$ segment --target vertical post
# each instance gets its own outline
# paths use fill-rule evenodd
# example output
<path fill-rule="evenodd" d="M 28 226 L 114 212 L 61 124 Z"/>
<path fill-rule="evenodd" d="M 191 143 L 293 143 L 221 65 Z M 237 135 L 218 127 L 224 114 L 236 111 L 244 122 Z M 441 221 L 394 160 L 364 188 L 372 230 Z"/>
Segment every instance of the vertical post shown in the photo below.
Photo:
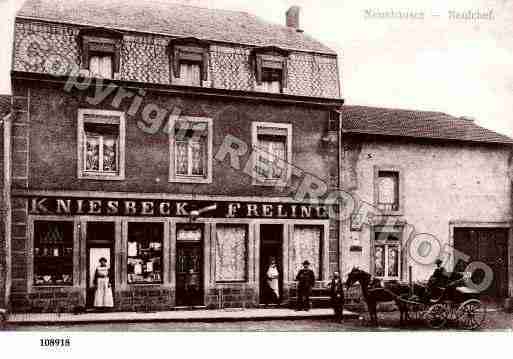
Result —
<path fill-rule="evenodd" d="M 411 297 L 414 293 L 413 287 L 412 274 L 412 265 L 408 266 L 408 271 L 409 283 L 410 295 Z"/>
<path fill-rule="evenodd" d="M 5 277 L 5 304 L 8 309 L 11 289 L 11 225 L 12 221 L 11 200 L 11 134 L 12 116 L 10 114 L 3 118 L 3 166 L 4 170 L 3 179 L 3 196 L 4 222 L 5 256 L 5 264 L 6 268 L 4 273 Z"/>

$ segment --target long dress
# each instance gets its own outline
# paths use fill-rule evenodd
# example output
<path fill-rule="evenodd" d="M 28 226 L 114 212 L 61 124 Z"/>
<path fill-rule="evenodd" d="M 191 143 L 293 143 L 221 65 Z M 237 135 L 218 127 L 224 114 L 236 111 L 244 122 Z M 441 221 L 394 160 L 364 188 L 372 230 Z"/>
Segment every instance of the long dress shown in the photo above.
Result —
<path fill-rule="evenodd" d="M 268 269 L 267 274 L 267 282 L 272 291 L 274 292 L 276 300 L 279 300 L 280 296 L 279 295 L 279 273 L 277 268 L 275 264 L 271 264 Z"/>
<path fill-rule="evenodd" d="M 94 307 L 113 307 L 113 297 L 112 290 L 109 283 L 109 268 L 105 266 L 105 267 L 100 266 L 96 268 L 95 276 L 96 280 L 96 288 L 94 300 Z"/>

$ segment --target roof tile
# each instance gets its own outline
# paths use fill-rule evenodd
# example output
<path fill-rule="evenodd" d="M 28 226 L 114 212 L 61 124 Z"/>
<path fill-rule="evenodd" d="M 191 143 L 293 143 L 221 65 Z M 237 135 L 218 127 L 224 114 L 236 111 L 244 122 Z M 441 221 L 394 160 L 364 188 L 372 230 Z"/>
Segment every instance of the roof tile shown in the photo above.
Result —
<path fill-rule="evenodd" d="M 353 133 L 420 138 L 455 140 L 475 142 L 509 144 L 513 144 L 513 139 L 479 126 L 472 120 L 451 116 L 442 112 L 419 111 L 360 106 L 345 106 L 340 110 L 342 121 L 342 131 L 348 133 Z"/>
<path fill-rule="evenodd" d="M 273 45 L 291 50 L 315 52 L 335 55 L 335 52 L 309 36 L 292 28 L 269 23 L 255 16 L 245 12 L 203 8 L 171 3 L 143 0 L 134 1 L 129 0 L 27 0 L 18 13 L 19 18 L 30 18 L 65 23 L 109 28 L 130 31 L 159 34 L 176 37 L 195 37 L 200 39 L 256 46 L 269 46 Z"/>

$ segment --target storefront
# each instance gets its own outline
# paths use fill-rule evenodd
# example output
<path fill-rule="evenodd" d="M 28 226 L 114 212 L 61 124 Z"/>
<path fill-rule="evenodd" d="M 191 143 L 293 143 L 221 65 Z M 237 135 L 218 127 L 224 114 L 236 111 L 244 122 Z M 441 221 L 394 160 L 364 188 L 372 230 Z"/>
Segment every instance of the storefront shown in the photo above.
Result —
<path fill-rule="evenodd" d="M 181 200 L 162 198 L 75 197 L 70 196 L 27 196 L 18 198 L 27 204 L 28 251 L 27 266 L 27 310 L 37 311 L 74 310 L 78 307 L 92 308 L 95 287 L 93 277 L 100 258 L 106 258 L 113 290 L 115 310 L 164 310 L 179 307 L 253 307 L 262 303 L 264 274 L 272 258 L 276 260 L 280 276 L 280 292 L 284 301 L 288 300 L 288 291 L 302 262 L 306 259 L 310 262 L 318 280 L 328 280 L 329 273 L 330 212 L 335 208 L 267 199 L 221 199 Z"/>

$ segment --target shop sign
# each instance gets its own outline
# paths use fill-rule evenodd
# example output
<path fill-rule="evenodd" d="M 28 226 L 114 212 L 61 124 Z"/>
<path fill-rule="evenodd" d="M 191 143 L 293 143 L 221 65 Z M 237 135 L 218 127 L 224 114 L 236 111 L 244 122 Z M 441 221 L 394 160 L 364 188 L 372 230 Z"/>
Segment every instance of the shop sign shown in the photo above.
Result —
<path fill-rule="evenodd" d="M 49 197 L 28 197 L 29 214 L 38 215 L 81 215 L 114 216 L 157 217 L 188 217 L 193 219 L 200 218 L 264 218 L 287 219 L 330 219 L 330 211 L 334 210 L 333 206 L 309 204 L 285 203 L 266 203 L 219 201 L 191 201 L 148 199 L 85 198 Z"/>

